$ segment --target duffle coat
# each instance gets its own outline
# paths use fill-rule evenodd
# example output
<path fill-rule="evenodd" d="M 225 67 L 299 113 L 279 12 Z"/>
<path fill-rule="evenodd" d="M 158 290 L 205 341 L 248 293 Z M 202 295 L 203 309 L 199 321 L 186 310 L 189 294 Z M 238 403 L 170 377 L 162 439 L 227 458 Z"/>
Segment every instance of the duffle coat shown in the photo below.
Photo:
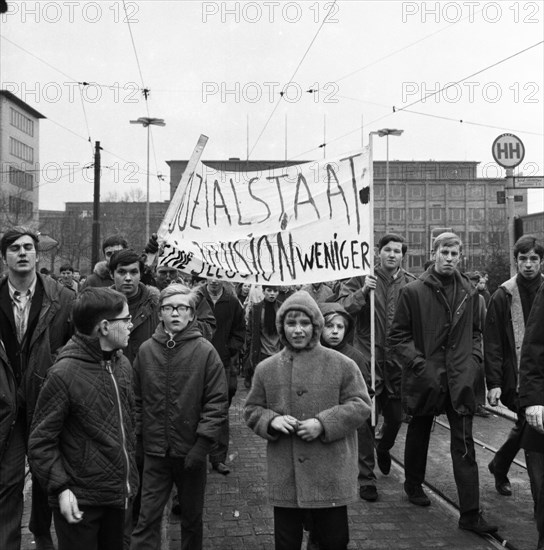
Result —
<path fill-rule="evenodd" d="M 286 347 L 279 353 L 263 361 L 257 366 L 244 411 L 244 415 L 248 426 L 267 441 L 268 490 L 269 501 L 273 506 L 299 508 L 321 508 L 345 505 L 357 499 L 358 452 L 356 429 L 363 424 L 370 414 L 370 398 L 360 370 L 352 360 L 333 350 L 324 348 L 319 342 L 324 320 L 316 304 L 306 291 L 298 291 L 287 299 L 279 310 L 276 323 L 281 341 Z M 306 312 L 314 323 L 311 343 L 303 350 L 294 350 L 285 338 L 283 320 L 287 312 L 293 309 Z M 300 421 L 315 417 L 325 429 L 319 437 L 307 443 L 295 434 L 287 435 L 273 430 L 269 424 L 277 415 L 292 415 Z"/>
<path fill-rule="evenodd" d="M 450 399 L 454 409 L 460 415 L 473 415 L 476 408 L 475 383 L 483 360 L 481 344 L 482 338 L 479 316 L 479 295 L 467 277 L 458 271 L 454 272 L 454 294 L 452 306 L 448 303 L 442 283 L 434 273 L 432 265 L 419 279 L 405 286 L 401 292 L 389 339 L 391 350 L 396 359 L 402 364 L 402 401 L 404 410 L 411 415 L 438 415 L 444 413 L 446 399 Z"/>

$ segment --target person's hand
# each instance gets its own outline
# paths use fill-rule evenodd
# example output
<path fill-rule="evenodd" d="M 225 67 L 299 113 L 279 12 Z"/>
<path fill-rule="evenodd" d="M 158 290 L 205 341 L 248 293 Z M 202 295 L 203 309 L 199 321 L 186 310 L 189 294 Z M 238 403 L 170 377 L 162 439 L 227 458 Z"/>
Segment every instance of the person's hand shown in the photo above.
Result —
<path fill-rule="evenodd" d="M 78 505 L 77 498 L 70 489 L 66 489 L 58 495 L 59 506 L 61 514 L 65 518 L 67 522 L 71 524 L 78 523 L 82 520 L 83 516 L 83 512 L 79 511 Z"/>
<path fill-rule="evenodd" d="M 502 392 L 501 388 L 497 387 L 498 388 L 492 388 L 488 390 L 487 394 L 487 398 L 490 405 L 494 407 L 497 406 L 502 393 Z"/>
<path fill-rule="evenodd" d="M 188 452 L 184 461 L 184 470 L 195 470 L 205 465 L 207 455 L 213 446 L 213 441 L 203 437 L 199 436 L 193 446 Z"/>
<path fill-rule="evenodd" d="M 159 247 L 158 242 L 158 235 L 154 232 L 149 239 L 148 242 L 145 247 L 144 252 L 150 254 L 155 254 L 158 250 Z"/>
<path fill-rule="evenodd" d="M 315 439 L 321 435 L 324 430 L 323 426 L 320 421 L 316 418 L 312 418 L 299 422 L 296 431 L 296 435 L 305 441 L 311 441 Z"/>
<path fill-rule="evenodd" d="M 540 433 L 544 434 L 544 406 L 540 405 L 534 405 L 526 408 L 525 412 L 525 416 L 528 423 L 531 427 Z"/>
<path fill-rule="evenodd" d="M 366 275 L 362 291 L 365 296 L 369 294 L 370 290 L 375 290 L 376 288 L 377 280 L 375 276 L 373 275 Z"/>
<path fill-rule="evenodd" d="M 280 415 L 282 416 L 277 416 L 271 421 L 270 426 L 274 429 L 283 433 L 289 434 L 294 432 L 298 423 L 297 419 L 289 415 Z"/>

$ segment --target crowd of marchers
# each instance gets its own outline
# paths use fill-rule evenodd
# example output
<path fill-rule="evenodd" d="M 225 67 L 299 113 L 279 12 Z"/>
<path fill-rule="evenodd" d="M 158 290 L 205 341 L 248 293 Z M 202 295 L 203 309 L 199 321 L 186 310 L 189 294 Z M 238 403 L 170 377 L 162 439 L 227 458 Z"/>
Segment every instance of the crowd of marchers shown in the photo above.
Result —
<path fill-rule="evenodd" d="M 57 281 L 37 265 L 38 235 L 26 226 L 8 229 L 0 240 L 0 252 L 6 269 L 0 280 L 0 549 L 20 550 L 23 497 L 27 458 L 32 480 L 30 528 L 37 550 L 55 549 L 51 529 L 53 521 L 59 550 L 157 550 L 161 544 L 161 518 L 174 488 L 173 512 L 180 517 L 182 550 L 197 550 L 203 546 L 203 514 L 207 474 L 229 475 L 229 409 L 241 375 L 248 391 L 243 414 L 249 428 L 267 441 L 268 500 L 273 508 L 275 549 L 300 549 L 306 529 L 309 549 L 346 550 L 349 540 L 347 506 L 359 497 L 371 503 L 380 499 L 376 465 L 384 476 L 391 472 L 391 451 L 403 422 L 408 422 L 404 452 L 404 490 L 410 503 L 421 507 L 432 504 L 424 488 L 428 449 L 435 416 L 446 414 L 451 430 L 450 450 L 460 512 L 458 527 L 481 534 L 492 534 L 501 527 L 489 524 L 480 511 L 479 474 L 473 439 L 473 418 L 502 403 L 516 414 L 516 423 L 488 467 L 499 495 L 512 496 L 508 471 L 518 451 L 524 448 L 538 534 L 537 550 L 544 550 L 544 294 L 542 268 L 544 248 L 533 236 L 522 236 L 511 251 L 518 271 L 490 296 L 482 274 L 461 272 L 462 241 L 455 233 L 442 233 L 433 242 L 432 260 L 418 278 L 402 268 L 408 245 L 400 234 L 384 234 L 377 246 L 377 261 L 372 273 L 330 283 L 288 286 L 238 284 L 190 278 L 171 266 L 152 267 L 118 235 L 103 240 L 103 259 L 84 281 L 70 265 L 62 265 Z M 144 251 L 154 255 L 158 246 L 153 237 Z"/>

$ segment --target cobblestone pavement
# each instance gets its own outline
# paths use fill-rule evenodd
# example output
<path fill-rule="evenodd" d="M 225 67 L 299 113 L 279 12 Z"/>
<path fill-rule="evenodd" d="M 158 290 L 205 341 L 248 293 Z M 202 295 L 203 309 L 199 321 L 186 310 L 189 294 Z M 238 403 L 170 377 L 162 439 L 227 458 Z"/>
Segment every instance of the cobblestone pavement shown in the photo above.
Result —
<path fill-rule="evenodd" d="M 204 519 L 204 550 L 273 550 L 273 523 L 272 508 L 266 502 L 266 442 L 254 434 L 244 423 L 242 411 L 247 392 L 240 378 L 237 392 L 230 409 L 231 438 L 228 462 L 231 472 L 227 477 L 210 470 L 208 477 Z M 432 504 L 429 508 L 416 507 L 407 501 L 402 488 L 403 471 L 393 463 L 390 475 L 384 476 L 377 470 L 379 499 L 372 504 L 361 500 L 348 507 L 350 534 L 349 550 L 409 549 L 486 550 L 494 547 L 482 538 L 457 528 L 458 513 L 431 496 Z M 168 513 L 165 516 L 164 538 L 161 550 L 178 550 L 180 546 L 180 528 L 178 516 Z M 27 489 L 23 522 L 23 550 L 35 550 L 32 534 L 28 530 L 30 493 Z M 446 467 L 451 468 L 449 460 Z"/>

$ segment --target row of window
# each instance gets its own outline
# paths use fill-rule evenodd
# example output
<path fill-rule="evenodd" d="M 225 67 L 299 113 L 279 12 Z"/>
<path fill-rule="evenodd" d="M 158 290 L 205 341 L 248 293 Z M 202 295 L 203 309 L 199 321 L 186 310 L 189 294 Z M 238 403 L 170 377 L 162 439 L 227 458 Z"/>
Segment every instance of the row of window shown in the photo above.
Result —
<path fill-rule="evenodd" d="M 17 128 L 30 136 L 34 137 L 34 121 L 12 107 L 11 106 L 10 119 L 11 125 Z"/>
<path fill-rule="evenodd" d="M 28 173 L 18 169 L 10 165 L 9 170 L 9 183 L 22 189 L 29 191 L 33 191 L 33 186 L 34 178 L 33 174 Z"/>
<path fill-rule="evenodd" d="M 447 184 L 449 185 L 431 183 L 427 186 L 423 184 L 411 184 L 407 185 L 389 184 L 389 197 L 392 199 L 404 199 L 406 191 L 409 199 L 425 199 L 429 197 L 437 200 L 446 198 L 446 190 L 447 188 L 448 197 L 452 199 L 465 200 L 465 194 L 467 199 L 481 200 L 485 198 L 486 186 L 479 184 L 470 184 L 466 186 L 462 184 Z M 374 187 L 374 196 L 378 199 L 385 199 L 385 185 L 377 183 Z M 494 188 L 489 191 L 495 193 Z"/>
<path fill-rule="evenodd" d="M 506 239 L 506 235 L 505 231 L 496 231 L 487 233 L 479 231 L 468 231 L 468 239 L 464 238 L 466 237 L 465 232 L 455 230 L 455 232 L 468 247 L 483 247 L 487 246 L 502 247 L 505 245 Z M 409 248 L 426 248 L 430 247 L 430 237 L 427 231 L 409 231 L 407 235 L 407 243 Z"/>
<path fill-rule="evenodd" d="M 467 209 L 458 207 L 445 209 L 441 207 L 428 207 L 428 222 L 453 223 L 463 223 L 466 221 Z M 407 208 L 389 208 L 389 221 L 395 223 L 404 223 L 406 219 L 410 222 L 422 222 L 426 221 L 426 207 Z M 488 209 L 488 220 L 490 224 L 498 223 L 496 224 L 504 223 L 505 219 L 505 211 L 501 208 Z M 485 208 L 468 208 L 468 219 L 470 222 L 481 223 L 485 222 Z M 375 222 L 385 222 L 385 208 L 375 208 Z"/>
<path fill-rule="evenodd" d="M 9 196 L 9 210 L 10 214 L 22 215 L 24 216 L 31 217 L 33 213 L 33 203 L 30 201 L 22 199 L 19 197 Z"/>
<path fill-rule="evenodd" d="M 419 164 L 389 163 L 389 175 L 390 179 L 412 180 L 434 180 L 438 179 L 445 180 L 457 180 L 461 179 L 474 180 L 476 176 L 476 170 L 475 166 L 470 166 L 454 164 L 448 164 L 432 163 L 431 165 Z M 374 170 L 374 177 L 385 179 L 386 175 L 387 165 L 383 163 L 375 163 Z"/>
<path fill-rule="evenodd" d="M 10 154 L 18 158 L 28 162 L 34 162 L 34 149 L 27 145 L 12 137 L 10 137 Z"/>

